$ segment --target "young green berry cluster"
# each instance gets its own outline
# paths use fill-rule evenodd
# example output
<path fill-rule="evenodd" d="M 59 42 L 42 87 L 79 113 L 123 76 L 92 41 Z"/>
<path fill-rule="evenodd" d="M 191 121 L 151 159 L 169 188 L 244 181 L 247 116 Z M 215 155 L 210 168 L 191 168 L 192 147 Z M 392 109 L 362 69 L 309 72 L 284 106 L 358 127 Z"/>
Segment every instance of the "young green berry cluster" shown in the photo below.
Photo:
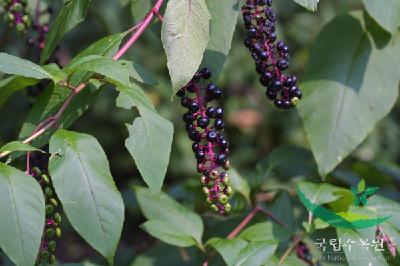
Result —
<path fill-rule="evenodd" d="M 27 0 L 0 0 L 0 4 L 5 12 L 5 19 L 9 25 L 11 27 L 15 27 L 18 33 L 22 33 L 26 31 L 26 30 L 31 24 L 31 20 L 27 11 Z"/>
<path fill-rule="evenodd" d="M 55 256 L 56 244 L 56 239 L 61 238 L 61 230 L 59 226 L 61 222 L 61 214 L 55 210 L 58 208 L 58 201 L 56 196 L 52 187 L 51 180 L 48 175 L 42 173 L 40 169 L 36 167 L 34 167 L 31 172 L 34 177 L 38 178 L 43 190 L 46 204 L 45 209 L 46 220 L 39 253 L 36 263 L 36 265 L 41 265 L 54 264 L 56 260 Z"/>
<path fill-rule="evenodd" d="M 242 11 L 245 27 L 247 32 L 247 36 L 244 42 L 245 46 L 250 50 L 256 66 L 256 70 L 260 75 L 260 83 L 267 88 L 266 95 L 269 99 L 273 101 L 276 107 L 284 109 L 289 109 L 297 105 L 303 94 L 296 85 L 297 77 L 293 76 L 285 75 L 281 73 L 289 68 L 289 48 L 281 41 L 277 41 L 275 20 L 276 22 L 276 15 L 271 7 L 272 0 L 246 0 L 246 4 L 242 7 Z"/>
<path fill-rule="evenodd" d="M 181 97 L 181 105 L 189 110 L 183 116 L 183 117 L 189 137 L 193 142 L 192 148 L 197 160 L 197 171 L 202 174 L 201 183 L 208 202 L 213 210 L 221 214 L 227 214 L 231 209 L 228 199 L 232 193 L 232 189 L 229 185 L 229 178 L 226 171 L 229 169 L 229 162 L 228 158 L 229 150 L 229 144 L 221 132 L 225 127 L 223 119 L 224 113 L 223 108 L 209 105 L 210 102 L 220 99 L 222 95 L 222 91 L 213 83 L 203 86 L 200 83 L 201 79 L 208 80 L 212 75 L 211 70 L 207 68 L 203 68 L 195 74 L 191 81 L 177 92 L 177 96 Z M 190 98 L 190 94 L 195 95 Z"/>

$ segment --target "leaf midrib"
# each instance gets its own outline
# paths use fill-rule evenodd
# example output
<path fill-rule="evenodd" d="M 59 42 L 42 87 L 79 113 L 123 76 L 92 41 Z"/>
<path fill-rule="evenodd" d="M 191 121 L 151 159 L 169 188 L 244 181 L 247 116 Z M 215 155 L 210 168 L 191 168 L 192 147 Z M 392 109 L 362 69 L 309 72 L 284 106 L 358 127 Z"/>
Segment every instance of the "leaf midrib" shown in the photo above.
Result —
<path fill-rule="evenodd" d="M 338 131 L 337 128 L 341 119 L 343 111 L 343 108 L 347 93 L 349 89 L 348 86 L 349 81 L 351 77 L 352 69 L 354 68 L 356 59 L 360 53 L 361 48 L 364 41 L 368 37 L 366 32 L 363 32 L 363 33 L 352 57 L 345 80 L 345 82 L 341 91 L 341 93 L 339 97 L 340 98 L 339 111 L 337 116 L 336 117 L 333 129 L 330 138 L 329 137 L 328 150 L 330 150 L 331 149 L 334 142 L 333 140 L 335 139 Z"/>

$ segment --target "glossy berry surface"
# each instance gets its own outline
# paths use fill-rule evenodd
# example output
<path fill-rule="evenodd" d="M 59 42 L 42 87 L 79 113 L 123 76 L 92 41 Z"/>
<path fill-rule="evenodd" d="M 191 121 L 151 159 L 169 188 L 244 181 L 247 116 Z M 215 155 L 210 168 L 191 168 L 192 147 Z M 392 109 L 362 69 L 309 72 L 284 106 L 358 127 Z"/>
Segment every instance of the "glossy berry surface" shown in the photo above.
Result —
<path fill-rule="evenodd" d="M 244 44 L 250 50 L 252 58 L 255 60 L 256 70 L 260 75 L 260 84 L 267 88 L 266 97 L 274 102 L 275 106 L 282 109 L 289 109 L 297 105 L 302 96 L 300 89 L 296 86 L 297 76 L 286 75 L 282 72 L 290 68 L 289 57 L 289 48 L 283 41 L 276 41 L 276 15 L 274 11 L 271 7 L 272 0 L 246 0 L 245 4 L 242 8 L 242 12 L 247 35 Z"/>
<path fill-rule="evenodd" d="M 5 16 L 4 17 L 10 28 L 11 27 L 15 27 L 18 33 L 22 33 L 26 32 L 26 29 L 31 26 L 31 20 L 29 16 L 29 14 L 27 10 L 27 0 L 2 0 L 4 1 L 0 1 L 0 4 L 5 12 Z"/>
<path fill-rule="evenodd" d="M 213 105 L 212 107 L 209 103 L 222 97 L 222 91 L 216 84 L 212 83 L 205 85 L 200 84 L 201 80 L 206 80 L 210 78 L 212 74 L 210 69 L 204 68 L 195 74 L 191 81 L 177 92 L 176 95 L 181 98 L 181 105 L 189 110 L 183 116 L 189 138 L 193 141 L 192 147 L 197 163 L 197 171 L 202 174 L 201 183 L 208 202 L 213 210 L 221 214 L 227 214 L 231 208 L 228 199 L 232 192 L 232 188 L 229 185 L 229 178 L 226 172 L 229 168 L 229 162 L 228 158 L 229 148 L 229 144 L 221 132 L 225 126 L 223 119 L 224 113 L 223 108 Z"/>

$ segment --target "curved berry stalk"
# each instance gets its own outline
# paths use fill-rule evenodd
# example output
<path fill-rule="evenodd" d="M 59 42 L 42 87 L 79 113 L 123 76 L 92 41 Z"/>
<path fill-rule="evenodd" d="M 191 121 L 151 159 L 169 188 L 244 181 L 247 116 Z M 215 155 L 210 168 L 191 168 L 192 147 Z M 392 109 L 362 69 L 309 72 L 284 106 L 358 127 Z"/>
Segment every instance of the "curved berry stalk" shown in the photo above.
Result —
<path fill-rule="evenodd" d="M 289 48 L 281 41 L 276 42 L 277 37 L 275 32 L 276 28 L 275 24 L 276 16 L 271 6 L 272 0 L 246 0 L 246 4 L 242 7 L 242 11 L 245 27 L 247 31 L 247 36 L 244 42 L 245 46 L 251 51 L 253 59 L 255 60 L 256 70 L 260 75 L 260 83 L 267 88 L 266 95 L 270 100 L 274 101 L 275 106 L 279 108 L 288 109 L 297 105 L 302 96 L 300 89 L 296 86 L 297 76 L 285 76 L 282 72 L 289 68 Z"/>
<path fill-rule="evenodd" d="M 6 12 L 5 19 L 8 23 L 10 27 L 15 27 L 18 33 L 23 33 L 27 30 L 25 29 L 31 26 L 31 20 L 27 11 L 27 0 L 0 0 L 0 4 Z"/>
<path fill-rule="evenodd" d="M 195 74 L 191 81 L 177 92 L 177 96 L 181 97 L 181 105 L 189 110 L 183 117 L 189 137 L 193 142 L 192 148 L 197 160 L 197 171 L 203 174 L 201 181 L 208 202 L 213 210 L 221 214 L 226 214 L 230 211 L 231 206 L 228 202 L 228 198 L 232 193 L 232 189 L 229 185 L 229 178 L 226 172 L 229 168 L 229 162 L 228 158 L 229 150 L 229 144 L 221 132 L 224 128 L 224 123 L 223 118 L 224 112 L 221 107 L 213 106 L 208 106 L 211 101 L 220 99 L 222 95 L 222 91 L 213 82 L 203 87 L 199 82 L 203 79 L 208 80 L 211 76 L 211 69 L 204 68 Z"/>
<path fill-rule="evenodd" d="M 60 238 L 62 233 L 59 225 L 61 222 L 61 214 L 56 211 L 58 205 L 58 201 L 56 196 L 52 187 L 51 180 L 46 174 L 42 174 L 41 169 L 34 167 L 31 174 L 38 179 L 41 186 L 44 192 L 46 205 L 45 210 L 46 217 L 44 230 L 40 248 L 39 253 L 37 260 L 36 265 L 41 265 L 54 264 L 56 260 L 55 256 L 56 244 L 56 239 Z"/>

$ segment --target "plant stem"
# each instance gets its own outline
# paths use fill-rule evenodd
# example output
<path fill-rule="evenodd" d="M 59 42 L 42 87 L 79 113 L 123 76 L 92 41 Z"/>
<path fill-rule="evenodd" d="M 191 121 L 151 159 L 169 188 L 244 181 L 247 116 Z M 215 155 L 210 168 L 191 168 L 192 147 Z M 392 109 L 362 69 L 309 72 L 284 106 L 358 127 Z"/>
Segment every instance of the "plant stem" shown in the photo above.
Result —
<path fill-rule="evenodd" d="M 28 144 L 45 133 L 48 130 L 53 127 L 56 127 L 62 115 L 75 97 L 78 94 L 86 87 L 87 83 L 83 83 L 72 89 L 71 93 L 57 112 L 57 113 L 51 116 L 39 123 L 37 127 L 33 130 L 32 134 L 26 139 L 21 142 Z M 127 31 L 134 31 L 131 37 L 114 56 L 113 59 L 117 60 L 126 53 L 127 50 L 134 44 L 144 31 L 150 23 L 155 14 L 159 15 L 158 12 L 164 0 L 158 0 L 154 7 L 150 11 L 143 20 L 136 25 Z M 27 156 L 27 173 L 29 173 L 30 161 L 30 154 L 28 151 Z M 0 154 L 0 159 L 10 154 L 10 151 L 5 151 Z"/>
<path fill-rule="evenodd" d="M 292 242 L 292 243 L 285 252 L 282 256 L 278 264 L 278 265 L 282 265 L 282 264 L 285 260 L 290 254 L 293 250 L 299 243 L 301 241 L 301 237 L 299 236 L 295 236 L 295 237 Z"/>

